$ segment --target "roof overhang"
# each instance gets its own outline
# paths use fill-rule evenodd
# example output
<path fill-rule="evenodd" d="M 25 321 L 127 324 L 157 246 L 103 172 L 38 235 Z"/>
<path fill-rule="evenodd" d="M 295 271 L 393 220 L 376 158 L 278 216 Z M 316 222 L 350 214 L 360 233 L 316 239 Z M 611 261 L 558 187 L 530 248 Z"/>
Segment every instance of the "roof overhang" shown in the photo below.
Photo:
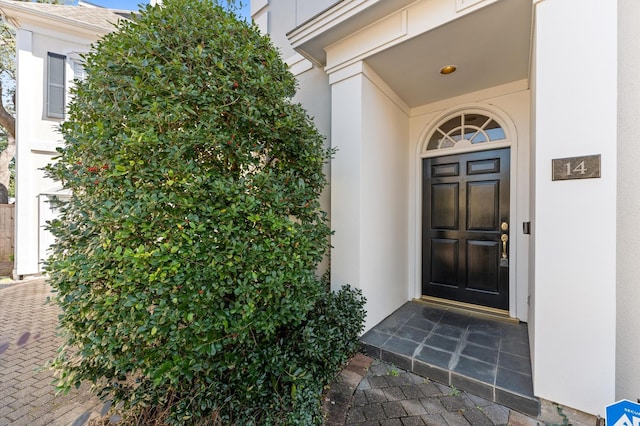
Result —
<path fill-rule="evenodd" d="M 0 13 L 5 21 L 14 28 L 35 31 L 43 29 L 69 34 L 79 38 L 95 40 L 111 32 L 115 29 L 115 24 L 121 19 L 126 19 L 126 14 L 131 12 L 102 9 L 91 9 L 92 13 L 98 10 L 98 14 L 104 15 L 103 21 L 100 25 L 93 23 L 71 18 L 60 14 L 50 12 L 45 8 L 34 7 L 29 3 L 17 1 L 4 0 L 0 0 Z M 83 7 L 81 6 L 64 6 L 44 4 L 40 6 L 75 7 Z"/>
<path fill-rule="evenodd" d="M 532 42 L 533 2 L 528 0 L 342 0 L 287 34 L 294 49 L 331 75 L 359 61 L 364 61 L 409 108 L 518 81 L 529 81 Z M 449 75 L 442 75 L 439 70 L 446 65 L 455 65 L 458 71 Z"/>
<path fill-rule="evenodd" d="M 342 0 L 304 23 L 287 34 L 288 39 L 295 50 L 318 66 L 326 66 L 326 56 L 325 47 L 332 44 L 349 35 L 393 13 L 419 1 L 420 0 Z"/>

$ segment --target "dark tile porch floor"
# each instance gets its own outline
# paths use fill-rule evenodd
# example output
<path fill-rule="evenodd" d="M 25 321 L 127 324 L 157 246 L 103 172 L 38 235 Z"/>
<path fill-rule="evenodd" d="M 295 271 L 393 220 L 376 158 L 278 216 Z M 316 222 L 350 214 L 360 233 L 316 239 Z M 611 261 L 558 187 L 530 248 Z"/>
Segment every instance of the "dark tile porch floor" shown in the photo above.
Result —
<path fill-rule="evenodd" d="M 434 306 L 415 301 L 407 303 L 361 337 L 364 350 L 367 355 L 393 364 L 419 375 L 465 391 L 532 416 L 538 416 L 540 409 L 540 403 L 533 393 L 527 325 L 491 319 Z"/>

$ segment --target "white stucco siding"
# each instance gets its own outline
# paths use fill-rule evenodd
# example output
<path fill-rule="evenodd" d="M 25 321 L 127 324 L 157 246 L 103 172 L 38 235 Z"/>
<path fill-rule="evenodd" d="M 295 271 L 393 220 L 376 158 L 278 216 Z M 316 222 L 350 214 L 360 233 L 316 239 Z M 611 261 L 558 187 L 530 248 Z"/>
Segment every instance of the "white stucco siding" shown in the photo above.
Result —
<path fill-rule="evenodd" d="M 79 58 L 79 53 L 88 51 L 91 41 L 65 36 L 46 29 L 32 28 L 33 31 L 22 29 L 17 30 L 18 65 L 17 70 L 18 87 L 16 93 L 16 229 L 14 276 L 20 276 L 40 273 L 41 250 L 43 234 L 40 211 L 39 196 L 56 188 L 60 185 L 44 176 L 43 167 L 50 163 L 57 154 L 55 149 L 64 142 L 59 130 L 62 119 L 47 117 L 46 108 L 47 59 L 50 52 L 70 58 Z M 65 65 L 65 78 L 67 102 L 74 75 L 69 59 Z"/>
<path fill-rule="evenodd" d="M 332 83 L 332 144 L 337 150 L 331 165 L 331 216 L 333 229 L 331 262 L 332 286 L 335 290 L 345 283 L 361 289 L 367 300 L 367 315 L 365 330 L 370 329 L 408 300 L 408 257 L 407 253 L 408 223 L 407 215 L 408 205 L 408 117 L 367 75 L 367 66 L 360 64 L 351 68 L 352 74 Z"/>
<path fill-rule="evenodd" d="M 69 56 L 74 55 L 79 58 L 78 52 L 88 52 L 88 46 L 73 44 L 66 41 L 61 38 L 54 38 L 38 34 L 33 34 L 33 43 L 32 60 L 26 76 L 22 73 L 21 77 L 30 79 L 42 93 L 38 98 L 32 99 L 28 109 L 22 109 L 21 113 L 28 115 L 33 127 L 32 135 L 35 141 L 44 141 L 61 142 L 62 138 L 57 128 L 62 120 L 55 118 L 47 117 L 45 104 L 47 100 L 46 91 L 48 54 L 52 53 L 67 57 L 65 71 L 67 102 L 69 98 L 68 92 L 73 79 L 73 72 Z"/>
<path fill-rule="evenodd" d="M 617 205 L 618 209 L 617 226 L 617 321 L 616 344 L 616 399 L 628 399 L 634 402 L 640 395 L 640 329 L 638 325 L 638 305 L 640 301 L 640 264 L 638 260 L 640 245 L 640 226 L 638 222 L 638 214 L 640 210 L 640 193 L 637 175 L 640 162 L 640 145 L 637 141 L 640 134 L 640 122 L 638 116 L 640 101 L 640 41 L 637 24 L 640 20 L 640 3 L 636 0 L 620 0 L 619 4 L 618 91 L 618 178 Z"/>
<path fill-rule="evenodd" d="M 361 286 L 367 298 L 367 328 L 374 326 L 408 300 L 408 255 L 407 250 L 408 228 L 408 177 L 407 172 L 409 159 L 408 148 L 409 144 L 408 137 L 409 124 L 407 115 L 384 94 L 372 81 L 365 77 L 363 81 L 362 103 L 363 107 L 363 129 L 361 177 L 362 181 L 361 254 L 362 263 Z"/>
<path fill-rule="evenodd" d="M 332 107 L 331 111 L 332 123 L 331 144 L 337 150 L 331 163 L 331 224 L 334 234 L 331 239 L 331 273 L 332 289 L 337 290 L 345 283 L 361 289 L 361 237 L 360 223 L 361 201 L 360 187 L 362 182 L 361 171 L 362 130 L 363 125 L 360 100 L 362 92 L 362 75 L 356 75 L 332 85 Z"/>
<path fill-rule="evenodd" d="M 331 147 L 331 90 L 326 73 L 321 69 L 316 67 L 312 67 L 308 61 L 304 60 L 308 63 L 303 67 L 304 71 L 300 73 L 294 74 L 298 83 L 298 90 L 293 101 L 301 104 L 312 119 L 318 131 L 325 139 L 324 143 L 327 148 Z M 331 166 L 330 161 L 322 168 L 327 178 L 328 183 L 320 198 L 321 208 L 328 214 L 329 220 L 331 217 L 331 192 L 329 183 L 331 176 Z M 329 256 L 319 265 L 318 270 L 321 275 L 329 268 Z"/>
<path fill-rule="evenodd" d="M 535 329 L 535 353 L 534 392 L 537 396 L 595 414 L 604 414 L 604 406 L 614 401 L 615 373 L 616 289 L 616 133 L 617 88 L 616 75 L 617 2 L 599 1 L 585 3 L 579 0 L 547 0 L 537 3 L 535 24 L 536 52 L 534 62 L 536 81 L 535 114 L 536 155 L 535 186 Z M 551 159 L 601 153 L 601 179 L 551 181 Z"/>

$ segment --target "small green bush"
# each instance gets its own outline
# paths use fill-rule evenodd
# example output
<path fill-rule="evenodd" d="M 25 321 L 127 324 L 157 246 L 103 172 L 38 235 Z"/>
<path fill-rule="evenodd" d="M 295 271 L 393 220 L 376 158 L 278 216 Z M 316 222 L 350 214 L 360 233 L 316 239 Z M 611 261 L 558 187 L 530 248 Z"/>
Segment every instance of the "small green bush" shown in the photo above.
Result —
<path fill-rule="evenodd" d="M 62 215 L 49 226 L 57 241 L 46 267 L 62 313 L 59 319 L 67 341 L 53 365 L 60 375 L 59 388 L 64 390 L 85 380 L 93 383 L 101 396 L 121 406 L 129 423 L 204 424 L 319 424 L 321 389 L 354 350 L 363 321 L 363 298 L 359 292 L 345 289 L 335 294 L 327 293 L 315 269 L 327 252 L 330 231 L 318 200 L 326 180 L 321 168 L 331 154 L 301 106 L 291 102 L 296 83 L 267 37 L 210 0 L 165 0 L 163 7 L 147 7 L 132 21 L 120 24 L 115 32 L 103 38 L 86 58 L 87 79 L 77 84 L 66 122 L 60 127 L 66 141 L 57 162 L 47 168 L 47 173 L 73 192 L 71 199 L 60 207 Z"/>

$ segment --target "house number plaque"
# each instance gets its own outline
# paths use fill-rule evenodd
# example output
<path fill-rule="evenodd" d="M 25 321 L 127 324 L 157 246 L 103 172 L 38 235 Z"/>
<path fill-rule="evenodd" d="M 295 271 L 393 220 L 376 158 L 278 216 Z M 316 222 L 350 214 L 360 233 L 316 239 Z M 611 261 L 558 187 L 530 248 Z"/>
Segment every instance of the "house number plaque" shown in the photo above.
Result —
<path fill-rule="evenodd" d="M 601 171 L 600 167 L 601 161 L 601 155 L 594 155 L 556 159 L 552 160 L 552 181 L 577 179 L 600 178 L 601 176 Z"/>

